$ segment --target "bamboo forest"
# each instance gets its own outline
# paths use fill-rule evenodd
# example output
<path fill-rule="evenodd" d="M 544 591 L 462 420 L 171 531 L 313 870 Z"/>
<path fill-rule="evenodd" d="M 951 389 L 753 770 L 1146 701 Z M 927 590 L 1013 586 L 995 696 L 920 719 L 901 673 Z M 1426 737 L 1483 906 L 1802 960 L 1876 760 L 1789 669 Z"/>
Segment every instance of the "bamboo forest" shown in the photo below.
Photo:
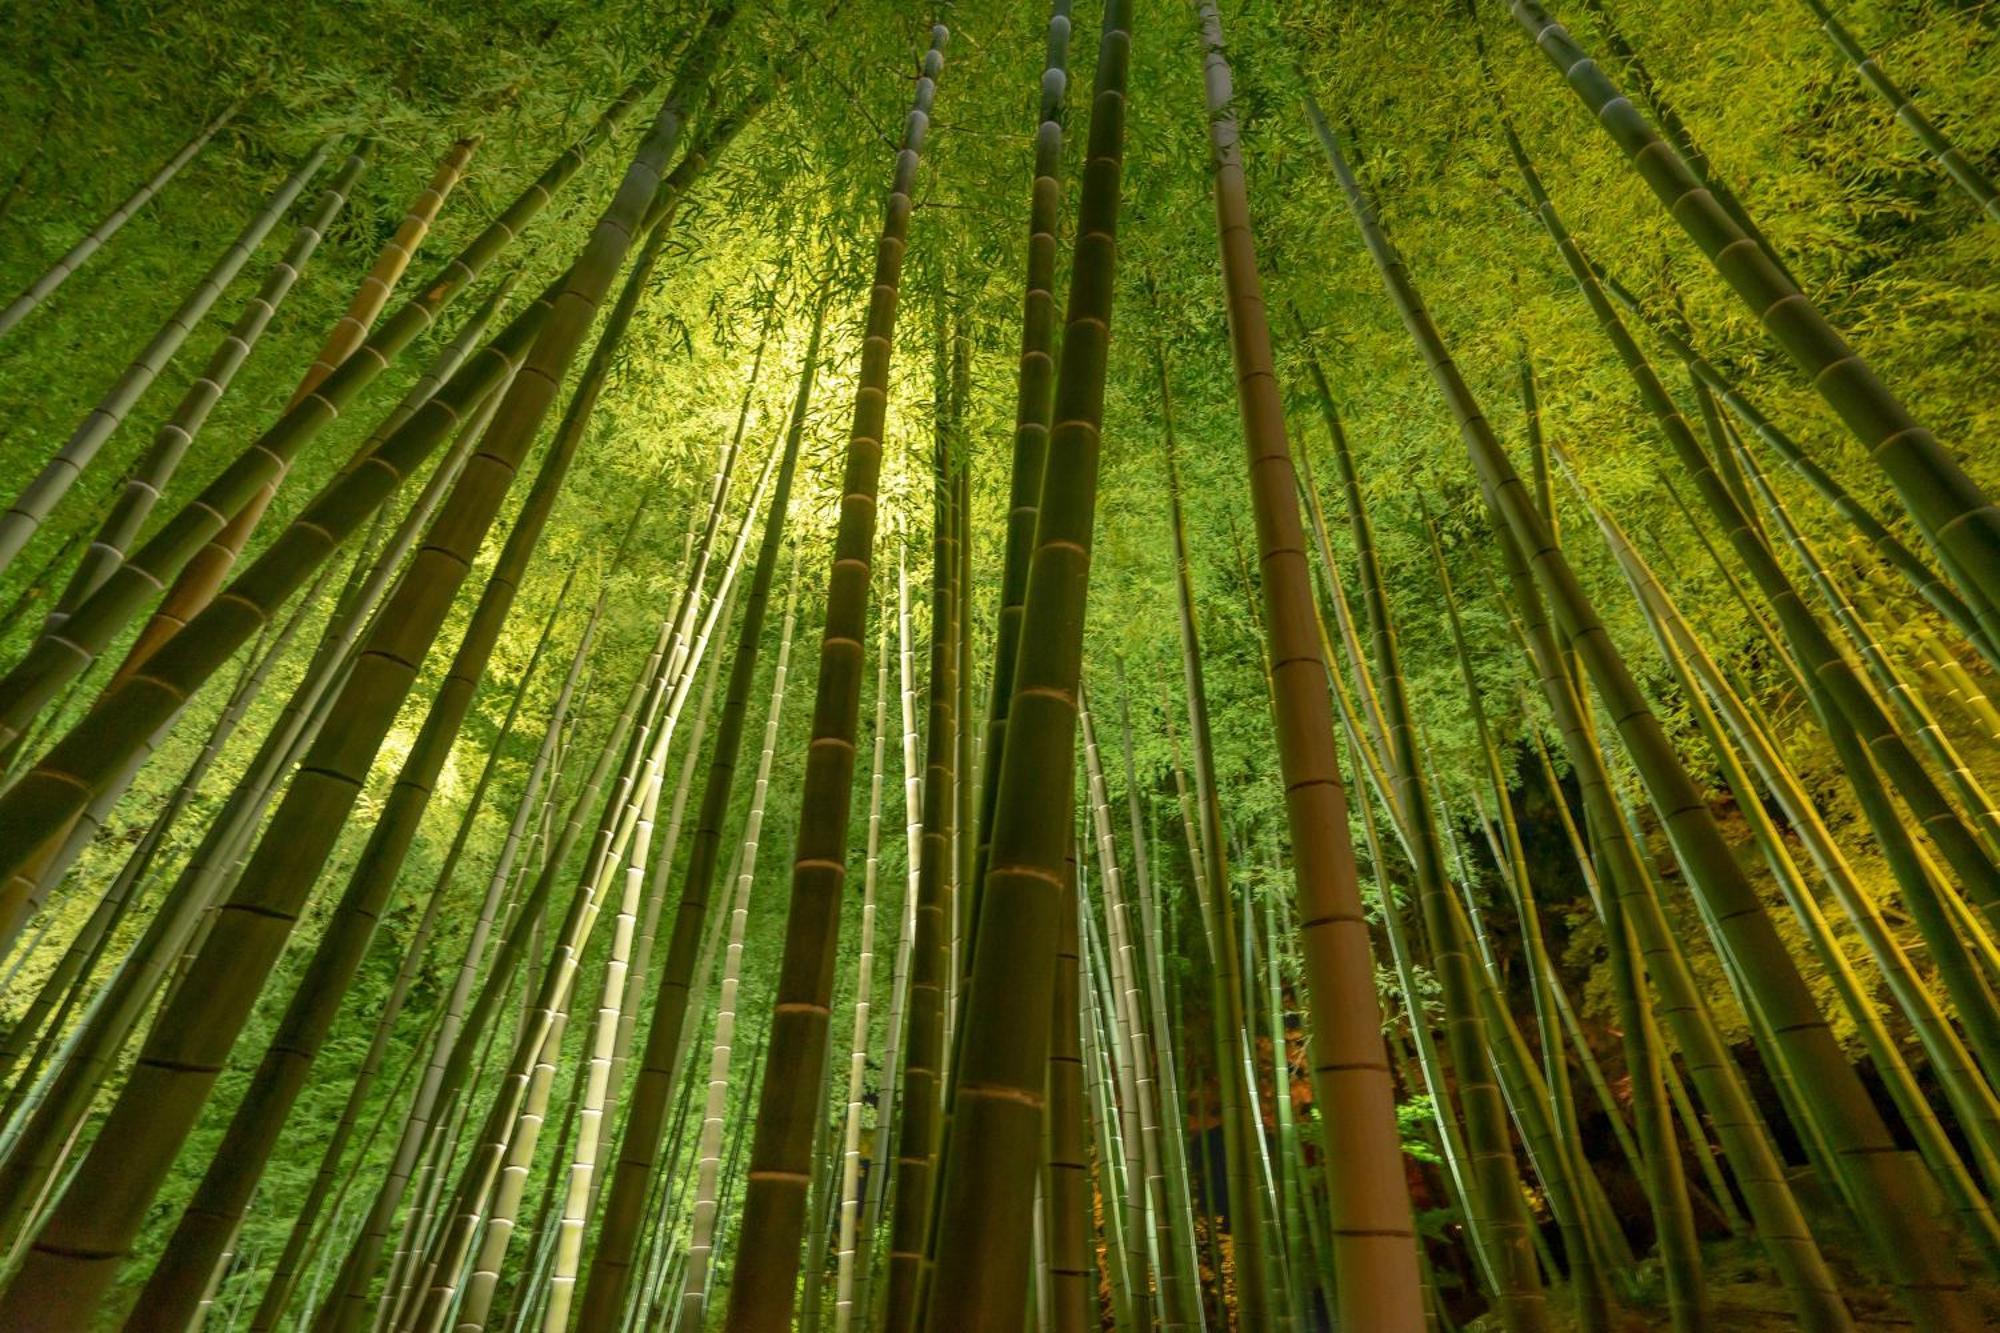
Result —
<path fill-rule="evenodd" d="M 544 0 L 540 0 L 22 4 L 0 26 L 0 1011 L 0 1331 L 261 1333 L 1071 1333 L 1093 1330 L 1583 1333 L 2000 1329 L 2000 505 L 2000 5 L 1988 0 Z"/>

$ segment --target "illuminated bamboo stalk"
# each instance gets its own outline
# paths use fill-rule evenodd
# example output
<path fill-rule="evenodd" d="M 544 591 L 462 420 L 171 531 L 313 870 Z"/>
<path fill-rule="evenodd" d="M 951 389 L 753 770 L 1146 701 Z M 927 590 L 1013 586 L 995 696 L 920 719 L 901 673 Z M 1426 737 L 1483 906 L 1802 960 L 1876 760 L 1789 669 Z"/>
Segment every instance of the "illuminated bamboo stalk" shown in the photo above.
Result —
<path fill-rule="evenodd" d="M 974 909 L 970 887 L 976 874 L 977 828 L 984 738 L 975 720 L 975 612 L 973 550 L 977 524 L 972 503 L 973 460 L 969 444 L 961 444 L 962 462 L 954 475 L 957 565 L 954 587 L 954 607 L 957 630 L 957 751 L 954 764 L 956 813 L 954 823 L 952 911 L 949 950 L 950 1003 L 946 1009 L 947 1040 L 943 1079 L 949 1087 L 953 1044 L 959 1032 L 958 1014 L 963 1005 L 964 975 Z M 971 345 L 960 319 L 954 344 L 953 379 L 953 431 L 962 438 L 966 433 L 964 421 L 973 393 L 970 379 Z"/>
<path fill-rule="evenodd" d="M 903 1068 L 895 1186 L 888 1253 L 886 1327 L 894 1331 L 918 1327 L 942 1121 L 946 1118 L 947 1013 L 950 1005 L 953 850 L 957 813 L 955 794 L 958 716 L 958 607 L 954 586 L 958 564 L 956 503 L 951 481 L 956 433 L 952 418 L 957 407 L 940 310 L 937 322 L 935 433 L 933 459 L 931 618 L 921 836 Z"/>
<path fill-rule="evenodd" d="M 1901 623 L 1912 630 L 1920 646 L 1919 665 L 1924 674 L 1933 680 L 1935 687 L 1976 724 L 1981 739 L 2000 742 L 2000 709 L 1996 709 L 1987 693 L 1974 679 L 1958 659 L 1918 617 L 1911 617 Z M 1883 585 L 1878 581 L 1878 592 Z"/>
<path fill-rule="evenodd" d="M 1072 822 L 1076 692 L 1081 673 L 1082 633 L 1097 484 L 1104 386 L 1112 316 L 1132 12 L 1127 0 L 1108 0 L 1103 13 L 1069 294 L 1014 681 L 994 683 L 1013 690 L 967 992 L 959 1057 L 953 1065 L 952 1115 L 939 1194 L 935 1273 L 929 1285 L 927 1327 L 1015 1332 L 1025 1321 L 1036 1174 L 1029 1167 L 1040 1155 L 1061 887 Z"/>
<path fill-rule="evenodd" d="M 615 1116 L 625 1085 L 624 1069 L 629 1062 L 639 1014 L 644 1008 L 645 986 L 657 937 L 657 930 L 685 821 L 687 801 L 692 791 L 695 772 L 706 752 L 705 743 L 713 711 L 724 654 L 710 653 L 702 670 L 701 695 L 667 819 L 666 832 L 655 855 L 651 879 L 645 891 L 646 907 L 620 1013 L 607 1088 L 606 1117 Z M 598 1171 L 593 1180 L 589 1214 L 595 1216 L 605 1177 Z M 721 623 L 726 626 L 731 618 L 731 608 L 726 608 Z"/>
<path fill-rule="evenodd" d="M 1218 231 L 1238 402 L 1256 530 L 1279 767 L 1284 783 L 1296 904 L 1323 1066 L 1314 1071 L 1318 1095 L 1326 1107 L 1328 1186 L 1336 1205 L 1333 1229 L 1341 1321 L 1359 1326 L 1415 1330 L 1421 1321 L 1414 1221 L 1395 1153 L 1393 1094 L 1378 1022 L 1369 1017 L 1375 996 L 1363 980 L 1374 972 L 1334 744 L 1306 547 L 1250 216 L 1235 91 L 1217 4 L 1204 0 L 1198 7 Z"/>
<path fill-rule="evenodd" d="M 1062 190 L 1061 179 L 1071 26 L 1071 0 L 1051 0 L 1035 137 L 1021 347 L 1016 384 L 1016 406 L 1010 488 L 995 635 L 973 871 L 967 902 L 967 961 L 973 953 L 1006 730 L 1041 489 L 1054 403 L 1057 310 L 1054 297 Z"/>
<path fill-rule="evenodd" d="M 703 1327 L 718 1220 L 720 1162 L 746 925 L 756 874 L 759 843 L 782 712 L 797 604 L 799 561 L 795 558 L 787 595 L 761 750 L 743 831 L 713 1035 L 698 1160 L 698 1181 L 680 1305 L 679 1326 L 692 1331 Z M 758 1063 L 753 1059 L 748 1068 L 754 1073 Z"/>
<path fill-rule="evenodd" d="M 770 1049 L 776 1068 L 762 1082 L 741 1229 L 730 1289 L 728 1322 L 737 1329 L 780 1329 L 789 1323 L 795 1299 L 811 1152 L 821 1120 L 818 1081 L 830 1035 L 831 970 L 826 963 L 838 944 L 875 528 L 895 315 L 916 174 L 949 32 L 934 25 L 904 126 L 880 236 L 864 334 L 864 355 L 841 484 L 840 522 L 834 539 L 815 697 L 779 980 L 773 1000 Z"/>
<path fill-rule="evenodd" d="M 1661 1081 L 1671 1109 L 1653 1112 L 1669 1134 L 1675 1116 L 1697 1160 L 1712 1205 L 1721 1213 L 1731 1230 L 1740 1234 L 1748 1230 L 1675 1064 L 1663 1054 L 1660 1063 Z M 1601 1105 L 1609 1111 L 1618 1105 L 1593 1054 L 1558 974 L 1550 970 L 1550 993 Z M 1599 856 L 1609 865 L 1609 855 L 1593 851 L 1589 838 L 1579 829 L 1566 797 L 1554 803 L 1573 860 L 1594 903 L 1605 896 L 1607 888 L 1592 856 Z M 1529 734 L 1546 790 L 1554 793 L 1563 790 L 1554 763 L 1538 731 Z M 1644 1179 L 1647 1159 L 1639 1145 L 1633 1142 L 1621 1116 L 1613 1114 L 1613 1124 L 1633 1170 Z M 1602 754 L 1593 749 L 1583 767 L 1593 773 L 1604 766 Z M 1533 653 L 1516 621 L 1517 635 L 1525 653 Z M 1672 957 L 1685 960 L 1676 944 Z M 1586 796 L 1587 808 L 1595 803 Z"/>
<path fill-rule="evenodd" d="M 861 1142 L 867 1061 L 870 1042 L 877 902 L 890 676 L 890 618 L 884 614 L 879 622 L 869 806 L 864 863 L 861 916 L 856 963 L 854 1012 L 840 1150 L 834 1327 L 835 1333 L 849 1333 L 854 1317 L 861 1200 Z M 874 1144 L 877 1157 L 887 1137 L 888 1123 L 878 1115 Z M 885 1081 L 895 1073 L 885 1069 Z"/>
<path fill-rule="evenodd" d="M 914 652 L 907 570 L 904 552 L 898 547 L 897 614 L 906 873 L 899 913 L 898 944 L 893 965 L 882 1083 L 878 1093 L 877 1140 L 872 1158 L 861 1233 L 863 1245 L 855 1304 L 864 1319 L 872 1317 L 875 1307 L 867 1298 L 877 1265 L 870 1262 L 888 1201 L 893 1173 L 883 1165 L 895 1159 L 891 1146 L 901 1133 L 901 1118 L 897 1113 L 897 1094 L 901 1081 L 903 1039 L 916 930 L 915 915 L 921 856 L 923 775 L 918 754 Z"/>
<path fill-rule="evenodd" d="M 621 895 L 615 914 L 598 1004 L 583 1052 L 579 1055 L 578 1087 L 569 1112 L 577 1117 L 576 1135 L 568 1159 L 562 1210 L 552 1241 L 553 1248 L 545 1294 L 539 1280 L 533 1288 L 544 1297 L 543 1328 L 557 1333 L 567 1325 L 597 1180 L 600 1145 L 615 1089 L 616 1052 L 632 965 L 634 936 L 641 910 L 663 776 L 664 750 L 641 778 L 636 825 L 620 864 Z M 699 724 L 689 742 L 689 766 L 700 745 Z M 558 1158 L 570 1140 L 566 1132 L 554 1140 Z M 712 690 L 714 671 L 705 673 L 704 696 Z M 662 864 L 671 865 L 671 848 L 661 849 Z"/>
<path fill-rule="evenodd" d="M 1871 54 L 1841 25 L 1828 5 L 1819 0 L 1802 0 L 1836 49 L 1889 110 L 1897 124 L 1914 137 L 1935 162 L 1990 220 L 2000 222 L 2000 192 L 1972 160 L 1916 106 L 1906 92 L 1890 78 Z"/>
<path fill-rule="evenodd" d="M 461 178 L 478 140 L 466 138 L 453 146 L 424 190 L 420 192 L 362 280 L 343 315 L 337 320 L 286 404 L 286 412 L 297 407 L 359 348 L 389 299 L 447 197 Z M 114 677 L 114 683 L 138 670 L 157 648 L 185 626 L 215 596 L 283 481 L 283 471 L 272 477 L 232 515 L 228 523 L 187 562 L 133 642 Z"/>

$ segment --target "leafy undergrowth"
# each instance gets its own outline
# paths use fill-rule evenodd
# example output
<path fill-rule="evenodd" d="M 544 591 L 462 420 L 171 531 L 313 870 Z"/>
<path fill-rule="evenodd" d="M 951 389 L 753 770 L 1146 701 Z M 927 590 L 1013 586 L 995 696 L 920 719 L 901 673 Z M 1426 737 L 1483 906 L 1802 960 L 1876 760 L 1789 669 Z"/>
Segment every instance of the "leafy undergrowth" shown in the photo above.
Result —
<path fill-rule="evenodd" d="M 1711 1303 L 1712 1327 L 1736 1333 L 1789 1330 L 1800 1327 L 1783 1290 L 1753 1242 L 1731 1239 L 1703 1246 L 1703 1284 Z M 1877 1274 L 1859 1269 L 1853 1261 L 1849 1235 L 1832 1242 L 1822 1239 L 1859 1333 L 1916 1327 L 1914 1321 Z M 1617 1333 L 1670 1327 L 1666 1299 L 1657 1258 L 1641 1262 L 1631 1282 L 1619 1295 L 1612 1321 Z M 1981 1318 L 1982 1326 L 2000 1328 L 2000 1288 L 1989 1282 L 1973 1282 L 1969 1294 L 1972 1310 Z M 1569 1287 L 1557 1284 L 1548 1290 L 1552 1326 L 1567 1333 L 1580 1327 Z M 1463 1325 L 1464 1333 L 1499 1333 L 1502 1326 L 1496 1314 L 1487 1313 Z"/>

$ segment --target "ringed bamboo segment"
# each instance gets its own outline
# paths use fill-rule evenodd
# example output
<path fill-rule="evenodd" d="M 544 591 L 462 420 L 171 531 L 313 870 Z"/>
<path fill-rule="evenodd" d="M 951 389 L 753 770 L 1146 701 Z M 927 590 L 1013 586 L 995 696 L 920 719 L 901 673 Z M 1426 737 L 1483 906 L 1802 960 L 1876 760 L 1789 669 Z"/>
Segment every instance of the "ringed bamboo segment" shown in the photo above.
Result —
<path fill-rule="evenodd" d="M 927 1312 L 928 1327 L 1013 1330 L 1025 1319 L 1036 1181 L 1013 1165 L 1037 1155 L 1041 1139 L 1061 887 L 1072 837 L 1069 784 L 1049 777 L 1073 772 L 1083 619 L 1099 468 L 1099 440 L 1114 291 L 1132 10 L 1125 0 L 1107 0 L 1102 21 L 1069 293 L 1015 675 L 1009 719 L 968 990 L 960 1057 L 954 1068 L 953 1111 L 938 1204 L 938 1238 Z"/>
<path fill-rule="evenodd" d="M 321 168 L 333 144 L 330 140 L 319 143 L 291 173 L 210 268 L 59 449 L 0 517 L 0 571 L 9 567 L 190 335 Z M 335 188 L 345 195 L 365 163 L 365 152 L 356 152 Z"/>
<path fill-rule="evenodd" d="M 239 97 L 200 129 L 188 142 L 136 191 L 118 205 L 81 240 L 0 312 L 0 340 L 100 250 L 122 227 L 203 150 L 210 140 L 240 112 L 246 99 Z"/>
<path fill-rule="evenodd" d="M 1272 698 L 1291 845 L 1296 910 L 1314 1021 L 1315 1086 L 1328 1136 L 1323 1158 L 1327 1166 L 1336 1299 L 1343 1324 L 1386 1330 L 1416 1330 L 1423 1320 L 1408 1188 L 1400 1176 L 1393 1091 L 1373 989 L 1374 966 L 1333 742 L 1333 726 L 1302 522 L 1252 230 L 1231 75 L 1216 3 L 1204 0 L 1200 7 L 1214 186 L 1237 393 L 1255 518 Z"/>
<path fill-rule="evenodd" d="M 897 155 L 863 333 L 863 359 L 852 418 L 828 590 L 783 952 L 771 1026 L 769 1060 L 783 1062 L 763 1079 L 730 1287 L 728 1325 L 736 1329 L 780 1329 L 789 1322 L 795 1300 L 812 1152 L 822 1123 L 818 1081 L 830 1039 L 832 973 L 846 869 L 847 840 L 884 429 L 896 308 L 918 166 L 949 33 L 941 23 L 932 28 Z"/>

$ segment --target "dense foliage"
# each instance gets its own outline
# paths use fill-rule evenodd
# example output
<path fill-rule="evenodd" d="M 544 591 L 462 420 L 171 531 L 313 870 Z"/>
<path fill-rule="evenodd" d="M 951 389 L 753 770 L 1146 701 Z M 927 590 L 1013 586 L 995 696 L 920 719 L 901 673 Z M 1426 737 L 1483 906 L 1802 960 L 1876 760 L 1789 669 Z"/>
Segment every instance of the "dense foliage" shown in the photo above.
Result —
<path fill-rule="evenodd" d="M 1462 369 L 1524 475 L 1531 470 L 1518 384 L 1524 356 L 1539 385 L 1546 436 L 1576 464 L 1554 482 L 1556 528 L 1613 635 L 1776 911 L 1782 901 L 1581 494 L 1621 524 L 1774 722 L 1863 882 L 1886 901 L 1898 895 L 1834 754 L 1674 495 L 1693 496 L 1551 244 L 1530 211 L 1482 84 L 1472 24 L 1492 54 L 1494 76 L 1529 153 L 1589 255 L 1657 311 L 1677 311 L 1703 350 L 1875 513 L 1901 515 L 1893 491 L 1865 454 L 1640 184 L 1499 3 L 1315 1 L 1225 6 L 1250 193 L 1294 451 L 1311 454 L 1348 595 L 1361 605 L 1332 453 L 1305 370 L 1306 339 L 1325 366 L 1355 453 L 1433 784 L 1510 993 L 1528 1013 L 1520 940 L 1474 806 L 1487 808 L 1483 758 L 1445 618 L 1425 521 L 1435 519 L 1521 819 L 1536 893 L 1562 971 L 1608 1064 L 1623 1066 L 1601 931 L 1539 766 L 1542 739 L 1570 771 L 1498 596 L 1503 575 L 1490 520 L 1451 421 L 1366 255 L 1300 107 L 1310 89 L 1345 143 Z M 400 1020 L 392 1069 L 426 1034 L 598 588 L 608 596 L 570 744 L 586 756 L 606 732 L 663 616 L 672 610 L 716 462 L 748 393 L 746 452 L 725 531 L 749 512 L 751 476 L 781 442 L 816 303 L 830 294 L 823 358 L 809 411 L 791 537 L 803 570 L 789 702 L 775 754 L 745 948 L 739 1050 L 759 1050 L 777 981 L 810 718 L 807 693 L 881 204 L 931 15 L 883 0 L 742 7 L 695 123 L 753 90 L 775 84 L 773 99 L 696 183 L 673 231 L 403 874 L 400 887 L 252 1204 L 217 1316 L 281 1244 L 557 590 L 575 576 L 476 825 L 434 957 Z M 248 100 L 210 146 L 0 346 L 0 478 L 24 485 L 280 180 L 324 137 L 373 136 L 375 157 L 313 262 L 191 449 L 167 500 L 179 504 L 273 421 L 357 278 L 455 139 L 481 138 L 464 182 L 446 205 L 406 285 L 415 285 L 486 223 L 625 83 L 671 67 L 705 6 L 372 1 L 25 8 L 0 31 L 0 288 L 18 291 L 239 92 Z M 1138 6 L 1085 671 L 1109 755 L 1119 701 L 1128 704 L 1154 868 L 1180 938 L 1168 980 L 1195 1033 L 1211 1020 L 1173 769 L 1186 738 L 1156 363 L 1168 366 L 1194 574 L 1220 802 L 1241 914 L 1290 911 L 1284 793 L 1274 755 L 1247 492 L 1210 191 L 1200 46 L 1193 5 Z M 2000 487 L 2000 233 L 1888 115 L 1799 6 L 1739 0 L 1565 5 L 1567 23 L 1611 66 L 1604 10 L 1804 287 L 1975 478 Z M 970 344 L 960 463 L 969 470 L 975 718 L 985 717 L 1010 455 L 1042 13 L 989 0 L 960 0 L 937 16 L 954 31 L 919 174 L 888 407 L 873 617 L 893 613 L 898 568 L 907 568 L 921 692 L 928 629 L 939 330 Z M 119 1281 L 128 1299 L 144 1278 L 216 1144 L 407 754 L 450 656 L 434 650 L 390 731 L 338 849 Z M 1865 0 L 1842 18 L 1970 158 L 2000 162 L 2000 33 L 1992 7 L 1946 0 Z M 253 258 L 0 584 L 0 601 L 31 598 L 5 628 L 4 660 L 15 659 L 145 443 L 284 244 L 288 224 Z M 179 722 L 11 955 L 0 1012 L 16 1019 L 199 751 L 230 689 L 221 675 Z M 601 149 L 491 272 L 518 275 L 518 302 L 568 267 L 625 169 L 652 102 Z M 305 452 L 249 553 L 265 549 L 492 287 L 479 286 Z M 193 849 L 304 670 L 310 634 L 283 660 L 168 841 L 154 885 Z M 1749 1033 L 1669 851 L 1649 812 L 1645 844 L 1666 874 L 1668 907 L 1727 1039 L 1748 1051 Z M 1073 43 L 1057 293 L 1066 289 L 1098 5 L 1082 6 Z M 878 988 L 910 849 L 901 836 L 900 731 L 894 698 L 879 883 Z M 1806 533 L 1829 553 L 1847 551 L 1848 528 L 1767 450 L 1760 457 Z M 834 992 L 834 1069 L 843 1071 L 860 900 L 849 894 Z M 1427 1093 L 1405 1088 L 1412 1180 L 1438 1172 Z M 81 714 L 122 654 L 122 639 L 16 761 L 25 763 Z M 1861 1058 L 1826 974 L 1787 915 L 1780 928 L 1837 1031 Z M 1411 889 L 1403 854 L 1370 863 L 1358 818 L 1369 902 Z M 506 524 L 496 525 L 439 642 L 455 645 Z M 852 845 L 860 853 L 875 672 L 866 671 Z M 1959 739 L 1975 774 L 2000 781 L 2000 737 Z M 1688 379 L 1662 345 L 1646 343 L 1691 421 Z M 1391 1029 L 1404 1026 L 1404 993 L 1379 951 Z M 589 1024 L 573 1021 L 557 1079 L 559 1103 Z M 731 1087 L 731 1122 L 756 1104 L 748 1061 Z M 147 916 L 120 924 L 99 976 L 129 950 Z M 541 1175 L 570 1148 L 553 1132 L 541 1138 Z M 1194 1129 L 1213 1115 L 1188 1069 Z M 635 507 L 644 507 L 632 548 L 613 557 Z M 1912 627 L 1887 645 L 1901 656 L 1922 648 Z M 728 846 L 752 796 L 739 780 Z M 1852 927 L 1835 915 L 1835 935 L 1860 960 Z M 399 1095 L 384 1077 L 368 1122 Z M 1613 776 L 1644 805 L 1622 755 Z M 759 674 L 752 753 L 769 675 Z"/>

